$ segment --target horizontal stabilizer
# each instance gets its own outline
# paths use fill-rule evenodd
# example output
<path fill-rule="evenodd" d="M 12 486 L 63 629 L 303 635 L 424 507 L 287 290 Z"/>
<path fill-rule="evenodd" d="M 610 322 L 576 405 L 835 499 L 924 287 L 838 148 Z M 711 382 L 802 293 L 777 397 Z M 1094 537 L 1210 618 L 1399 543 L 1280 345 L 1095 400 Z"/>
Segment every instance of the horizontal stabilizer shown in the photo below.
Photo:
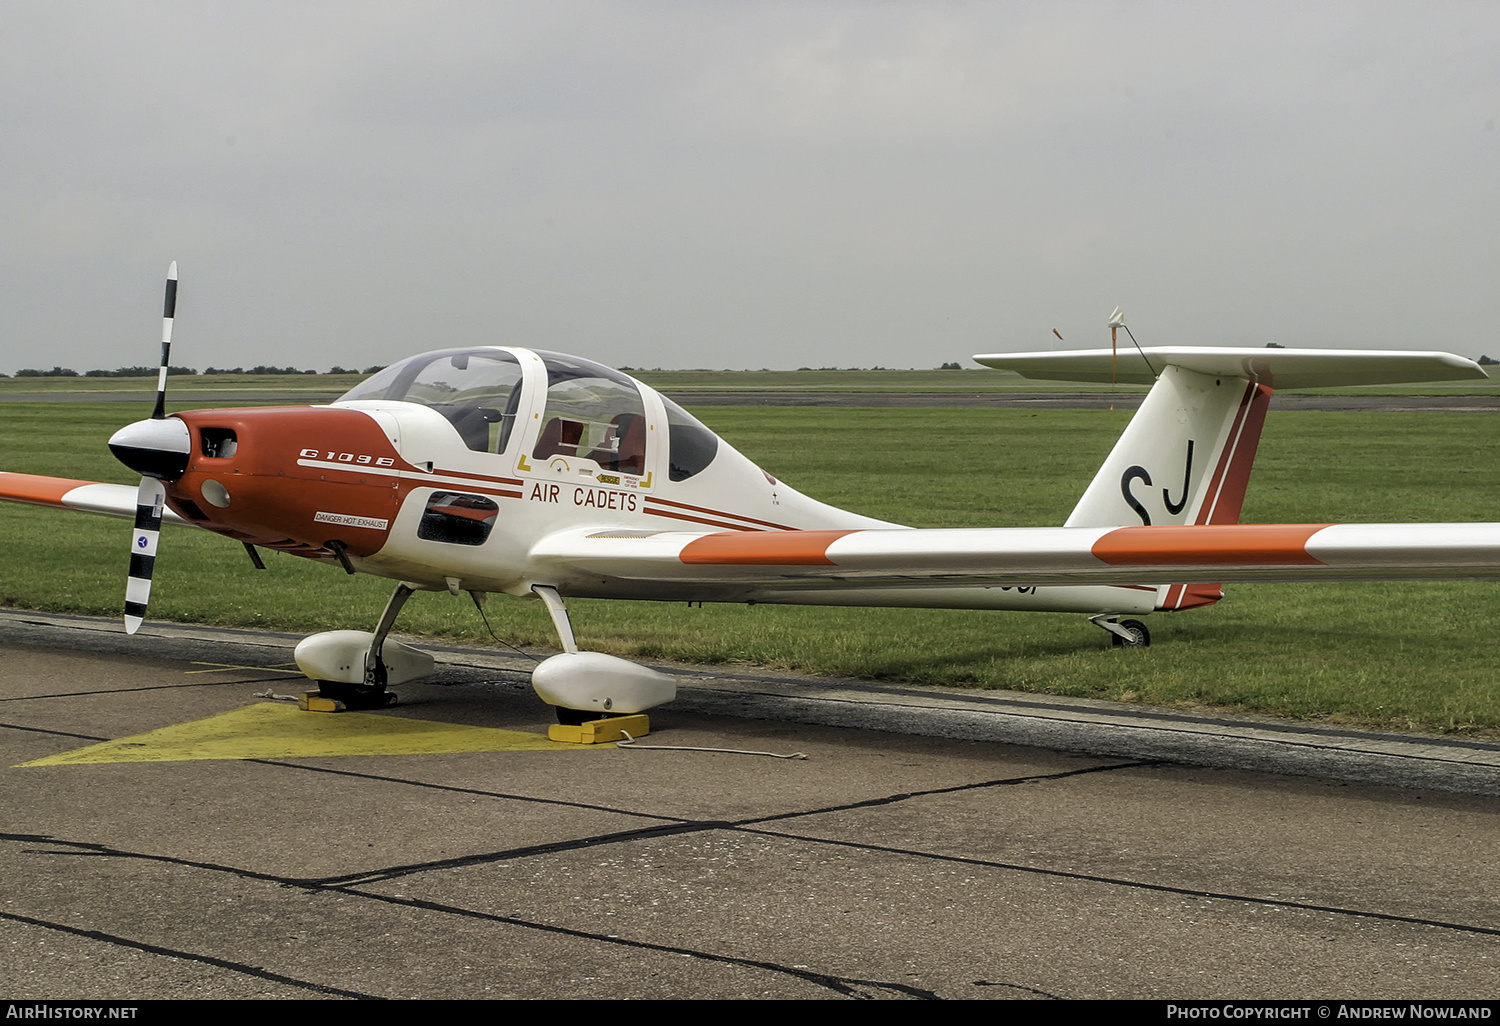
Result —
<path fill-rule="evenodd" d="M 1166 366 L 1174 366 L 1212 377 L 1237 378 L 1280 389 L 1388 384 L 1487 378 L 1485 371 L 1474 361 L 1449 353 L 1422 351 L 1300 349 L 1225 347 L 1147 347 L 1143 351 L 1121 346 L 1117 356 L 1109 349 L 977 355 L 972 358 L 985 366 L 1017 372 L 1027 378 L 1102 383 L 1151 384 Z"/>

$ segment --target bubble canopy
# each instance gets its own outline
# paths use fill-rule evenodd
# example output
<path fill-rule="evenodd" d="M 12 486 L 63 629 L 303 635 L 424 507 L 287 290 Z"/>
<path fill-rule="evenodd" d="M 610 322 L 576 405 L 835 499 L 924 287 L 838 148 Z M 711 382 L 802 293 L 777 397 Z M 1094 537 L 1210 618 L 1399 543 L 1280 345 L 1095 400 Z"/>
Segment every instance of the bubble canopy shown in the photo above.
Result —
<path fill-rule="evenodd" d="M 418 355 L 387 367 L 341 396 L 338 401 L 382 400 L 417 403 L 439 411 L 454 425 L 471 450 L 506 452 L 521 399 L 521 364 L 512 352 L 491 346 L 440 350 Z M 557 440 L 545 429 L 536 443 L 538 458 L 557 452 L 592 458 L 608 469 L 639 473 L 644 463 L 644 450 L 632 442 L 631 424 L 645 425 L 640 383 L 621 372 L 578 357 L 536 350 L 548 373 L 547 426 L 558 425 Z M 719 446 L 716 435 L 670 400 L 660 397 L 667 413 L 671 480 L 684 480 L 697 474 L 713 460 Z"/>

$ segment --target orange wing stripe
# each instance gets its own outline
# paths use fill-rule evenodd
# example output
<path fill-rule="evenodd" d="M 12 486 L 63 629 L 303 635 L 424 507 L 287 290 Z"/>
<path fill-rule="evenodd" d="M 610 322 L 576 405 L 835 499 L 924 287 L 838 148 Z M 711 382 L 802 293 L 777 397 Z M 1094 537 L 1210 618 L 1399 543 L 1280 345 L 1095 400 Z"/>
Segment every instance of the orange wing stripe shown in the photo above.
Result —
<path fill-rule="evenodd" d="M 61 506 L 63 495 L 90 482 L 27 474 L 6 472 L 0 474 L 0 494 L 9 500 L 51 506 Z"/>
<path fill-rule="evenodd" d="M 1331 524 L 1311 525 L 1253 525 L 1130 527 L 1109 532 L 1100 538 L 1092 548 L 1093 555 L 1110 565 L 1158 564 L 1178 566 L 1187 565 L 1323 565 L 1306 551 L 1306 542 L 1313 535 Z"/>
<path fill-rule="evenodd" d="M 733 532 L 708 535 L 693 540 L 683 547 L 679 557 L 684 564 L 749 565 L 834 565 L 826 554 L 828 546 L 837 539 L 855 532 L 847 530 L 807 531 Z"/>

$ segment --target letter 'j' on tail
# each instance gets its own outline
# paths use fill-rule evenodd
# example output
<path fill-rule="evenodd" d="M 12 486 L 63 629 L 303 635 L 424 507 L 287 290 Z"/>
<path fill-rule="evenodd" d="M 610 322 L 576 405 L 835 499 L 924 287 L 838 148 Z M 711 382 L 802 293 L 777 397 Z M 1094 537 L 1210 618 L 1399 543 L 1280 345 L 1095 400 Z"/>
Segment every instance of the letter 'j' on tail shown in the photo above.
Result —
<path fill-rule="evenodd" d="M 1297 388 L 1442 380 L 1487 376 L 1476 363 L 1450 354 L 1425 352 L 1174 347 L 1159 347 L 1120 353 L 1117 366 L 1110 350 L 985 355 L 974 358 L 980 363 L 1036 378 L 1098 382 L 1153 383 L 1150 392 L 1067 520 L 1069 528 L 1147 525 L 1221 525 L 1238 523 L 1273 388 Z M 1175 610 L 1210 604 L 1223 596 L 1218 584 L 1173 584 L 1158 588 L 1157 609 Z"/>

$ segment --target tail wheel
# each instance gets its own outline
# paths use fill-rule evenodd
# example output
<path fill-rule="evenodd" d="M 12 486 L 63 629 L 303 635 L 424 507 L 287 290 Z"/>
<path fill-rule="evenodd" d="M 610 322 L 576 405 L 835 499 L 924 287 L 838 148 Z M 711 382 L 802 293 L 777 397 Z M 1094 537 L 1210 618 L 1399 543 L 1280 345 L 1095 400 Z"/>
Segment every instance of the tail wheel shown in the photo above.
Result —
<path fill-rule="evenodd" d="M 1150 647 L 1150 636 L 1149 631 L 1145 624 L 1138 620 L 1128 619 L 1119 621 L 1118 625 L 1131 635 L 1131 641 L 1118 634 L 1111 632 L 1112 645 L 1116 647 Z"/>

